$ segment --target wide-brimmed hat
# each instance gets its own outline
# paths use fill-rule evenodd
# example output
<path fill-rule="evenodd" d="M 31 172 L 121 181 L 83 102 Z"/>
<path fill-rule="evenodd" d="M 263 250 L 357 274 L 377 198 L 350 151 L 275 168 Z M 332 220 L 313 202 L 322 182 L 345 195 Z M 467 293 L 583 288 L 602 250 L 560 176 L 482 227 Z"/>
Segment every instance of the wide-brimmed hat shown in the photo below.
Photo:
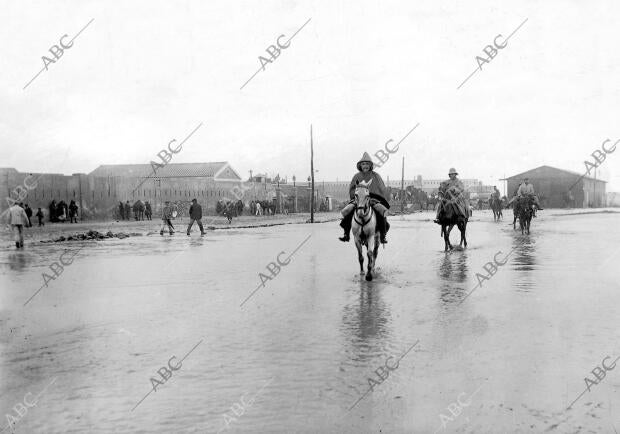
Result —
<path fill-rule="evenodd" d="M 361 163 L 363 162 L 367 162 L 371 164 L 370 170 L 373 170 L 374 166 L 374 164 L 370 156 L 367 152 L 364 152 L 364 153 L 361 159 L 360 159 L 357 164 L 357 168 L 360 172 L 362 170 L 361 167 Z"/>
<path fill-rule="evenodd" d="M 449 171 L 449 176 L 450 174 L 454 174 L 458 175 L 458 173 L 455 168 L 450 168 Z"/>

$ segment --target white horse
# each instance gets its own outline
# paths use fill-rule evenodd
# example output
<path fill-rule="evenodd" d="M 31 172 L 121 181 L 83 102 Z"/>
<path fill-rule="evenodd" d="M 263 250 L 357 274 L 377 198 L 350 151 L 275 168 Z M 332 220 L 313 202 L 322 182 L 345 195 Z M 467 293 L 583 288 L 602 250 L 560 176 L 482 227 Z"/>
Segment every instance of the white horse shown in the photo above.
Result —
<path fill-rule="evenodd" d="M 367 248 L 368 264 L 365 278 L 368 282 L 372 280 L 377 256 L 380 243 L 379 238 L 380 235 L 377 229 L 377 222 L 375 212 L 370 204 L 369 187 L 373 180 L 367 182 L 363 181 L 357 184 L 355 191 L 355 203 L 356 207 L 354 213 L 352 225 L 352 231 L 358 253 L 358 257 L 360 265 L 360 274 L 364 274 L 363 264 L 364 260 L 362 247 L 364 244 Z"/>

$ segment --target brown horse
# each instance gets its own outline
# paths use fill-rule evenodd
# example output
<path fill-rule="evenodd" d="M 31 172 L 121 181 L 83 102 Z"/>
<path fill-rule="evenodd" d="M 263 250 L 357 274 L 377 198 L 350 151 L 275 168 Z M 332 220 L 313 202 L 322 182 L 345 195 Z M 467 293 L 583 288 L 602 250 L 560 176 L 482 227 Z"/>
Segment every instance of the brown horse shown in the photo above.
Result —
<path fill-rule="evenodd" d="M 368 282 L 372 280 L 379 247 L 379 232 L 377 229 L 377 222 L 375 213 L 370 203 L 369 187 L 373 180 L 367 182 L 363 181 L 357 184 L 355 191 L 355 209 L 352 224 L 352 232 L 358 253 L 358 258 L 360 266 L 360 274 L 364 274 L 364 259 L 362 246 L 367 246 L 367 251 L 368 263 L 365 278 Z"/>
<path fill-rule="evenodd" d="M 533 214 L 533 210 L 532 207 L 533 203 L 533 199 L 529 196 L 522 196 L 516 200 L 515 207 L 515 215 L 518 216 L 519 222 L 522 233 L 523 235 L 526 229 L 528 236 L 530 232 L 530 226 Z"/>
<path fill-rule="evenodd" d="M 492 197 L 490 200 L 490 208 L 492 209 L 494 217 L 494 221 L 497 221 L 501 218 L 499 217 L 503 218 L 502 209 L 502 203 L 500 199 L 496 197 Z"/>
<path fill-rule="evenodd" d="M 454 249 L 450 242 L 449 236 L 451 231 L 456 224 L 461 234 L 459 246 L 460 248 L 467 247 L 466 232 L 466 226 L 469 218 L 458 212 L 456 203 L 452 200 L 444 198 L 442 201 L 442 210 L 439 217 L 439 220 L 441 224 L 441 234 L 444 238 L 445 244 L 445 251 Z"/>

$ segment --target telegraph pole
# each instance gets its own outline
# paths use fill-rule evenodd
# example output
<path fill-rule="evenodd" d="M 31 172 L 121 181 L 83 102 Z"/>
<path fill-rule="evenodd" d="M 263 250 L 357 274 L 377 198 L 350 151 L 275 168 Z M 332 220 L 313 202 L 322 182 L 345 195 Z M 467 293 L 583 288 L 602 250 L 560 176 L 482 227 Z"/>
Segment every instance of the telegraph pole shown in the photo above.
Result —
<path fill-rule="evenodd" d="M 404 187 L 404 162 L 405 160 L 403 155 L 402 159 L 402 163 L 401 182 L 401 213 L 404 213 L 405 196 Z"/>
<path fill-rule="evenodd" d="M 597 207 L 596 202 L 596 167 L 595 165 L 594 176 L 594 182 L 593 197 L 594 195 L 593 202 L 593 207 L 595 208 Z"/>
<path fill-rule="evenodd" d="M 314 223 L 314 205 L 315 207 L 314 198 L 314 188 L 315 190 L 314 181 L 314 177 L 313 156 L 313 144 L 312 123 L 311 126 L 310 132 L 311 146 L 311 223 Z"/>

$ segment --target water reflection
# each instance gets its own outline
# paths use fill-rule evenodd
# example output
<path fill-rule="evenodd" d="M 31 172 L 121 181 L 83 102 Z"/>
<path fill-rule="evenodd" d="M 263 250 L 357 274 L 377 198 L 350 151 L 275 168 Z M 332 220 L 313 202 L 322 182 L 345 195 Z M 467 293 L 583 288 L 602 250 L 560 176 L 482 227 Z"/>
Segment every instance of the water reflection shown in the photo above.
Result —
<path fill-rule="evenodd" d="M 515 269 L 519 271 L 530 271 L 535 269 L 536 261 L 535 239 L 531 235 L 526 238 L 513 238 L 512 242 L 514 251 L 514 264 L 516 265 Z"/>
<path fill-rule="evenodd" d="M 29 266 L 32 261 L 32 257 L 28 254 L 22 251 L 18 252 L 12 253 L 8 255 L 8 262 L 9 268 L 13 271 L 21 272 L 25 270 Z"/>
<path fill-rule="evenodd" d="M 351 341 L 354 352 L 352 359 L 356 361 L 362 361 L 370 358 L 374 354 L 382 352 L 389 340 L 390 331 L 388 326 L 390 322 L 390 312 L 381 295 L 381 289 L 379 285 L 367 282 L 361 277 L 358 303 L 346 305 L 343 310 L 343 324 L 344 332 Z"/>
<path fill-rule="evenodd" d="M 511 258 L 513 262 L 514 270 L 522 272 L 514 275 L 515 281 L 513 286 L 521 290 L 530 291 L 535 285 L 535 281 L 533 271 L 535 271 L 537 267 L 536 246 L 536 237 L 530 233 L 526 238 L 520 237 L 513 238 L 512 242 L 514 251 Z"/>
<path fill-rule="evenodd" d="M 437 272 L 440 278 L 440 299 L 445 304 L 457 302 L 461 300 L 466 295 L 467 291 L 466 285 L 468 273 L 468 259 L 467 250 L 461 251 L 453 251 L 444 254 L 437 267 Z"/>

